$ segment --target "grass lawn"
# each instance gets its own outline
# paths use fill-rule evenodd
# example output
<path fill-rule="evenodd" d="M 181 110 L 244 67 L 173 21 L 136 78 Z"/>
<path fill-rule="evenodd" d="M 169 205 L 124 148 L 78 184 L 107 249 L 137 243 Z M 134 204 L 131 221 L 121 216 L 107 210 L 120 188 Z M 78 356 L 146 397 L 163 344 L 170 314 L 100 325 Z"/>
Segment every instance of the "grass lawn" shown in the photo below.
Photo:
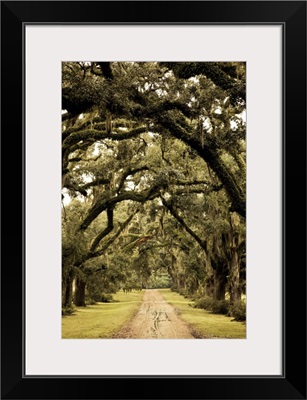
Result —
<path fill-rule="evenodd" d="M 127 322 L 128 322 L 137 310 L 142 301 L 144 293 L 143 291 L 133 291 L 126 294 L 121 291 L 112 296 L 116 302 L 108 303 L 97 303 L 97 304 L 85 307 L 77 307 L 75 314 L 62 317 L 62 338 L 109 338 Z"/>
<path fill-rule="evenodd" d="M 233 318 L 222 315 L 212 314 L 206 310 L 194 308 L 190 305 L 194 303 L 175 292 L 173 292 L 169 289 L 158 289 L 166 301 L 173 305 L 180 315 L 183 321 L 185 321 L 190 327 L 192 331 L 197 337 L 204 338 L 223 338 L 238 339 L 236 338 L 245 339 L 246 337 L 246 326 L 243 322 L 232 321 Z"/>

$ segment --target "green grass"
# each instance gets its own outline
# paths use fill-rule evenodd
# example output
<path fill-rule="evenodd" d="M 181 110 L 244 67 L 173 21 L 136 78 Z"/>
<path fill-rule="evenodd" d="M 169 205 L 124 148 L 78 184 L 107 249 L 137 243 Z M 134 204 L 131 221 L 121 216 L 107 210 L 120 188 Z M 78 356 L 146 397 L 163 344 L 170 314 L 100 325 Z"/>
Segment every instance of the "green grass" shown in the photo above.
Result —
<path fill-rule="evenodd" d="M 77 307 L 75 314 L 62 317 L 62 338 L 78 339 L 83 338 L 111 338 L 114 333 L 121 328 L 124 324 L 130 320 L 141 304 L 144 292 L 134 291 L 126 294 L 121 291 L 112 296 L 116 302 L 106 303 L 97 303 L 97 304 L 85 307 Z"/>
<path fill-rule="evenodd" d="M 233 318 L 222 315 L 213 314 L 205 310 L 192 307 L 193 303 L 192 301 L 187 299 L 175 292 L 173 292 L 169 289 L 158 289 L 166 301 L 172 304 L 182 319 L 184 321 L 190 326 L 192 333 L 194 333 L 196 337 L 203 338 L 221 338 L 238 339 L 236 338 L 245 339 L 246 337 L 246 327 L 245 323 L 232 321 Z"/>

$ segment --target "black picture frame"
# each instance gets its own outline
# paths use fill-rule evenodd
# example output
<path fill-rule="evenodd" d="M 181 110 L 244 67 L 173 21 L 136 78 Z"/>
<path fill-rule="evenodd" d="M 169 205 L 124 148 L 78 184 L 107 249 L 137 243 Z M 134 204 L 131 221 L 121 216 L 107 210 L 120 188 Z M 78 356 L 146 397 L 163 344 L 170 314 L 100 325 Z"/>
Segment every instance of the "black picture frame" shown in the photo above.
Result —
<path fill-rule="evenodd" d="M 136 2 L 118 1 L 1 1 L 1 8 L 1 85 L 2 89 L 1 122 L 2 233 L 1 328 L 1 399 L 219 399 L 306 399 L 306 143 L 306 1 L 140 1 Z M 284 291 L 283 308 L 283 374 L 279 376 L 142 376 L 87 377 L 69 376 L 42 376 L 38 377 L 24 376 L 24 267 L 24 231 L 25 182 L 24 161 L 24 84 L 23 77 L 24 57 L 23 28 L 27 23 L 123 24 L 279 24 L 283 26 L 284 39 L 283 48 L 284 52 L 283 85 L 284 100 L 283 147 L 283 272 Z M 99 15 L 104 17 L 97 21 Z"/>

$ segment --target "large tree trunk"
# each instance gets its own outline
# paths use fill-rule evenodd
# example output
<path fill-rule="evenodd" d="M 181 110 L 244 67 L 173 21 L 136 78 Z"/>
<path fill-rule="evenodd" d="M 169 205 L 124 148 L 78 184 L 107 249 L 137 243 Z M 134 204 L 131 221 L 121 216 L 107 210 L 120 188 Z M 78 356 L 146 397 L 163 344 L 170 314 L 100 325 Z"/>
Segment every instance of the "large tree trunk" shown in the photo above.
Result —
<path fill-rule="evenodd" d="M 226 287 L 227 279 L 223 274 L 219 275 L 216 274 L 215 281 L 214 299 L 217 300 L 225 300 Z"/>
<path fill-rule="evenodd" d="M 177 256 L 174 255 L 176 254 L 171 253 L 171 268 L 169 269 L 169 273 L 172 279 L 172 289 L 176 290 L 176 291 L 180 290 L 180 281 L 178 267 Z"/>
<path fill-rule="evenodd" d="M 67 278 L 63 281 L 62 285 L 62 306 L 65 307 L 70 307 L 72 303 L 73 295 L 73 281 L 74 277 L 73 275 L 73 271 L 70 271 L 70 272 Z"/>
<path fill-rule="evenodd" d="M 85 294 L 86 282 L 79 277 L 78 277 L 76 281 L 76 287 L 74 297 L 74 304 L 77 306 L 84 307 L 85 305 Z"/>
<path fill-rule="evenodd" d="M 238 254 L 236 250 L 237 249 L 233 249 L 232 259 L 230 265 L 231 276 L 230 277 L 230 302 L 233 304 L 241 300 L 240 276 L 240 267 Z"/>
<path fill-rule="evenodd" d="M 181 272 L 179 275 L 179 290 L 182 290 L 186 291 L 186 282 L 185 275 Z"/>
<path fill-rule="evenodd" d="M 213 297 L 214 295 L 214 281 L 213 277 L 210 277 L 210 278 L 206 280 L 205 287 L 205 295 L 209 297 Z"/>
<path fill-rule="evenodd" d="M 240 274 L 240 266 L 238 250 L 239 244 L 241 243 L 241 239 L 239 234 L 236 229 L 239 223 L 239 217 L 234 213 L 232 213 L 230 218 L 232 239 L 231 242 L 231 258 L 229 267 L 230 271 L 230 280 L 229 284 L 230 288 L 230 302 L 233 304 L 241 300 Z"/>
<path fill-rule="evenodd" d="M 216 257 L 216 259 L 211 259 L 211 263 L 213 270 L 213 284 L 214 282 L 213 298 L 216 300 L 225 300 L 226 288 L 227 283 L 228 267 L 227 263 L 224 259 L 220 257 Z"/>
<path fill-rule="evenodd" d="M 211 264 L 211 258 L 208 256 L 205 262 L 205 271 L 206 275 L 205 284 L 205 295 L 209 297 L 213 297 L 214 295 L 214 271 Z"/>

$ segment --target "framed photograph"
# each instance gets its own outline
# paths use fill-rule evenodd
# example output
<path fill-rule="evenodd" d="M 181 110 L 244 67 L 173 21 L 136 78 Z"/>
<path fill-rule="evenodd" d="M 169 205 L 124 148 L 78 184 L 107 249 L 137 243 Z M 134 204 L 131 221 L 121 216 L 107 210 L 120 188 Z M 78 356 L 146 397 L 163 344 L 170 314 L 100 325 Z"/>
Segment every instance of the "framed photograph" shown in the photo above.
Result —
<path fill-rule="evenodd" d="M 306 399 L 306 1 L 165 1 L 79 1 L 25 2 L 1 1 L 2 53 L 2 254 L 1 397 L 9 399 Z"/>

